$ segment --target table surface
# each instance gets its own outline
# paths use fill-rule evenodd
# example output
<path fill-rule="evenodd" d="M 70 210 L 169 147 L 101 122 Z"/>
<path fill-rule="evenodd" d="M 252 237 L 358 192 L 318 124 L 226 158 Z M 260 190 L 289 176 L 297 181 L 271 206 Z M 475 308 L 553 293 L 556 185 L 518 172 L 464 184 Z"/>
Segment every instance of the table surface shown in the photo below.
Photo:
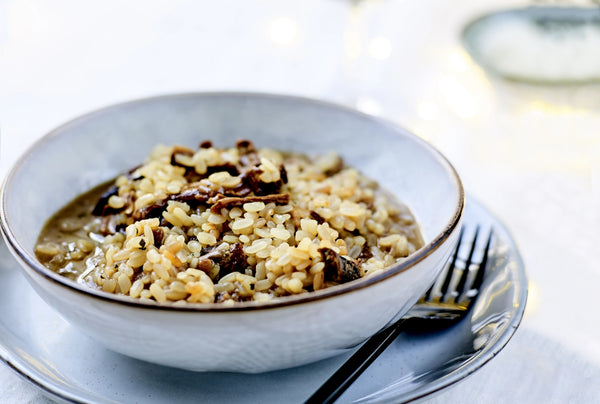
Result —
<path fill-rule="evenodd" d="M 600 243 L 600 84 L 550 86 L 511 82 L 488 74 L 472 61 L 460 43 L 461 28 L 474 17 L 492 10 L 527 5 L 522 1 L 412 1 L 276 0 L 246 1 L 104 1 L 100 2 L 7 0 L 0 2 L 0 173 L 3 178 L 11 165 L 32 142 L 56 126 L 83 113 L 116 102 L 165 93 L 216 90 L 244 90 L 301 95 L 341 103 L 399 123 L 435 145 L 452 161 L 462 178 L 466 189 L 507 225 L 519 247 L 529 279 L 529 297 L 524 319 L 515 336 L 497 357 L 466 380 L 424 401 L 474 403 L 529 403 L 600 402 L 600 317 L 595 307 L 600 280 L 600 266 L 592 264 L 592 250 Z M 49 400 L 5 366 L 0 366 L 0 401 L 4 403 L 43 403 Z"/>

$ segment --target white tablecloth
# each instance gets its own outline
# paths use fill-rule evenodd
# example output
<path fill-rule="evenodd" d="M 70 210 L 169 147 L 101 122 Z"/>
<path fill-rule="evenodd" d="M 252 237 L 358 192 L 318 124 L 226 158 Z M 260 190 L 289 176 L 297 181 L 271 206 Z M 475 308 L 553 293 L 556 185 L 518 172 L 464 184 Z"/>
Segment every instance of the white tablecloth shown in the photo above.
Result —
<path fill-rule="evenodd" d="M 116 102 L 165 93 L 213 90 L 248 90 L 302 95 L 346 104 L 402 124 L 438 147 L 458 169 L 468 192 L 494 212 L 510 229 L 522 253 L 529 279 L 529 300 L 522 325 L 504 350 L 473 376 L 425 401 L 473 403 L 529 403 L 600 402 L 600 319 L 597 308 L 600 267 L 591 258 L 600 241 L 600 86 L 537 86 L 510 82 L 488 75 L 469 58 L 459 42 L 460 30 L 469 19 L 485 11 L 525 4 L 520 1 L 356 1 L 330 0 L 283 1 L 279 0 L 233 1 L 121 1 L 84 2 L 73 1 L 7 0 L 0 3 L 0 174 L 5 175 L 10 166 L 32 142 L 51 129 L 80 114 Z M 10 368 L 0 365 L 0 403 L 47 402 L 36 388 L 16 376 Z"/>

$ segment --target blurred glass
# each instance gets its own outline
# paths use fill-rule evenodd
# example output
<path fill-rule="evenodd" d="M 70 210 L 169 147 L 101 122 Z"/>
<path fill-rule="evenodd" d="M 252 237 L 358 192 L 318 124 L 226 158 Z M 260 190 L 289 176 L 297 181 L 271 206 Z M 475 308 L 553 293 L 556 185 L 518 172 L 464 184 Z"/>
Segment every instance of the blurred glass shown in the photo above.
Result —
<path fill-rule="evenodd" d="M 463 43 L 472 57 L 488 71 L 512 80 L 552 84 L 580 83 L 600 81 L 600 9 L 596 7 L 532 6 L 493 12 L 482 16 L 469 23 L 462 32 Z"/>

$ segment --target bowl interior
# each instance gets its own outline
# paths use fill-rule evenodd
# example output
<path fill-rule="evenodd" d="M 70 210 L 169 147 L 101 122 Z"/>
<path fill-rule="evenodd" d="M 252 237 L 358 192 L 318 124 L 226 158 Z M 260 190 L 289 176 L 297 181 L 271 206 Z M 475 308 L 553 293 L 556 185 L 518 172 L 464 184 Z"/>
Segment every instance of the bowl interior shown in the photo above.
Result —
<path fill-rule="evenodd" d="M 2 199 L 4 225 L 17 249 L 35 260 L 33 250 L 37 238 L 45 221 L 62 206 L 81 193 L 141 163 L 157 143 L 186 145 L 195 148 L 201 141 L 209 139 L 217 146 L 231 146 L 240 138 L 250 139 L 258 146 L 316 154 L 337 151 L 346 161 L 374 179 L 408 205 L 421 225 L 427 244 L 450 226 L 462 204 L 462 186 L 452 167 L 443 157 L 422 140 L 402 129 L 369 116 L 340 107 L 300 98 L 254 94 L 226 93 L 208 93 L 157 97 L 118 105 L 94 112 L 69 122 L 38 141 L 16 164 L 5 182 Z"/>

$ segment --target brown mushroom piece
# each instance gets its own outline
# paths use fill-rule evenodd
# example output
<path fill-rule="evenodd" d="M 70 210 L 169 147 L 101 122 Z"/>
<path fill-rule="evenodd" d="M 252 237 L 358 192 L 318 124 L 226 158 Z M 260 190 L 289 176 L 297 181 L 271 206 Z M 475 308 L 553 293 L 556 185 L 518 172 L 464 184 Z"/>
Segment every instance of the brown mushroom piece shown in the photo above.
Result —
<path fill-rule="evenodd" d="M 257 167 L 251 167 L 249 168 L 245 168 L 239 177 L 241 181 L 239 185 L 229 190 L 228 190 L 230 194 L 235 194 L 231 196 L 238 196 L 243 197 L 256 192 L 259 188 L 260 181 L 259 177 L 262 173 L 262 170 Z"/>
<path fill-rule="evenodd" d="M 199 204 L 212 205 L 211 210 L 214 213 L 219 213 L 221 208 L 229 205 L 240 206 L 248 200 L 241 200 L 252 191 L 250 190 L 235 189 L 229 190 L 219 189 L 213 190 L 201 182 L 195 182 L 187 185 L 177 194 L 173 194 L 152 204 L 137 210 L 132 214 L 135 221 L 153 217 L 160 217 L 162 213 L 168 205 L 169 201 L 185 202 L 193 206 Z M 271 198 L 274 196 L 270 196 L 266 199 L 272 199 L 279 200 L 279 198 Z M 289 201 L 289 195 L 285 202 Z M 247 197 L 250 198 L 259 198 L 257 197 Z"/>
<path fill-rule="evenodd" d="M 119 210 L 112 209 L 108 204 L 109 199 L 112 196 L 118 195 L 118 186 L 112 186 L 108 189 L 101 195 L 92 211 L 92 215 L 97 216 L 102 216 L 114 213 Z"/>
<path fill-rule="evenodd" d="M 272 182 L 268 182 L 258 181 L 254 190 L 255 195 L 267 195 L 280 193 L 283 186 L 287 181 L 287 173 L 282 165 L 280 168 L 280 179 L 276 181 Z"/>
<path fill-rule="evenodd" d="M 310 211 L 310 217 L 318 222 L 318 224 L 323 224 L 325 221 L 325 219 L 319 214 L 315 211 Z"/>
<path fill-rule="evenodd" d="M 157 202 L 148 206 L 141 208 L 133 212 L 133 221 L 143 220 L 149 218 L 160 217 L 163 211 L 166 209 L 167 205 L 168 199 L 157 201 Z"/>
<path fill-rule="evenodd" d="M 133 220 L 136 221 L 154 217 L 160 217 L 162 213 L 168 205 L 168 201 L 175 201 L 195 204 L 204 203 L 209 203 L 211 199 L 219 195 L 218 193 L 204 186 L 199 181 L 185 186 L 180 193 L 171 195 L 163 199 L 157 201 L 152 204 L 139 209 L 133 212 Z"/>
<path fill-rule="evenodd" d="M 325 280 L 343 283 L 351 281 L 360 278 L 359 262 L 349 257 L 340 255 L 330 248 L 320 248 L 319 251 L 325 264 L 324 272 L 325 276 Z"/>
<path fill-rule="evenodd" d="M 246 259 L 243 250 L 242 243 L 236 243 L 231 245 L 229 249 L 225 249 L 215 248 L 198 258 L 200 262 L 204 263 L 209 260 L 219 265 L 219 279 L 226 275 L 233 272 L 241 272 L 243 273 L 247 265 Z M 205 271 L 210 268 L 200 268 Z"/>
<path fill-rule="evenodd" d="M 246 203 L 259 202 L 263 202 L 267 204 L 272 202 L 279 205 L 284 205 L 289 203 L 290 198 L 290 194 L 286 193 L 287 194 L 276 194 L 260 196 L 232 197 L 224 197 L 216 201 L 210 208 L 211 212 L 216 214 L 220 213 L 221 209 L 225 208 L 230 209 L 234 207 L 241 207 Z"/>
<path fill-rule="evenodd" d="M 361 251 L 358 257 L 357 258 L 361 260 L 365 261 L 373 257 L 373 255 L 370 247 L 365 242 L 365 244 L 361 250 Z"/>
<path fill-rule="evenodd" d="M 190 157 L 194 155 L 194 151 L 184 146 L 177 145 L 173 147 L 173 151 L 172 151 L 170 160 L 170 164 L 174 166 L 179 166 L 187 168 L 190 168 L 178 162 L 177 156 L 182 155 Z"/>
<path fill-rule="evenodd" d="M 244 254 L 242 244 L 236 243 L 231 245 L 229 250 L 221 256 L 219 263 L 220 267 L 219 276 L 220 278 L 230 273 L 235 272 L 239 272 L 243 273 L 247 264 L 245 255 Z"/>
<path fill-rule="evenodd" d="M 165 234 L 164 230 L 161 227 L 152 230 L 154 241 L 154 246 L 158 248 L 160 247 L 163 242 Z"/>
<path fill-rule="evenodd" d="M 181 192 L 177 194 L 173 194 L 166 198 L 170 200 L 181 202 L 192 203 L 205 203 L 210 202 L 211 198 L 216 197 L 220 192 L 213 190 L 201 182 L 196 182 L 185 185 L 182 189 Z"/>
<path fill-rule="evenodd" d="M 212 166 L 207 167 L 207 170 L 205 175 L 204 176 L 205 178 L 209 176 L 214 173 L 223 171 L 227 172 L 232 176 L 237 176 L 240 174 L 238 168 L 234 165 L 230 163 L 224 163 L 224 164 Z"/>
<path fill-rule="evenodd" d="M 240 163 L 245 167 L 249 167 L 258 166 L 260 163 L 260 159 L 257 152 L 255 147 L 252 141 L 248 140 L 237 140 L 236 145 L 240 158 Z"/>

